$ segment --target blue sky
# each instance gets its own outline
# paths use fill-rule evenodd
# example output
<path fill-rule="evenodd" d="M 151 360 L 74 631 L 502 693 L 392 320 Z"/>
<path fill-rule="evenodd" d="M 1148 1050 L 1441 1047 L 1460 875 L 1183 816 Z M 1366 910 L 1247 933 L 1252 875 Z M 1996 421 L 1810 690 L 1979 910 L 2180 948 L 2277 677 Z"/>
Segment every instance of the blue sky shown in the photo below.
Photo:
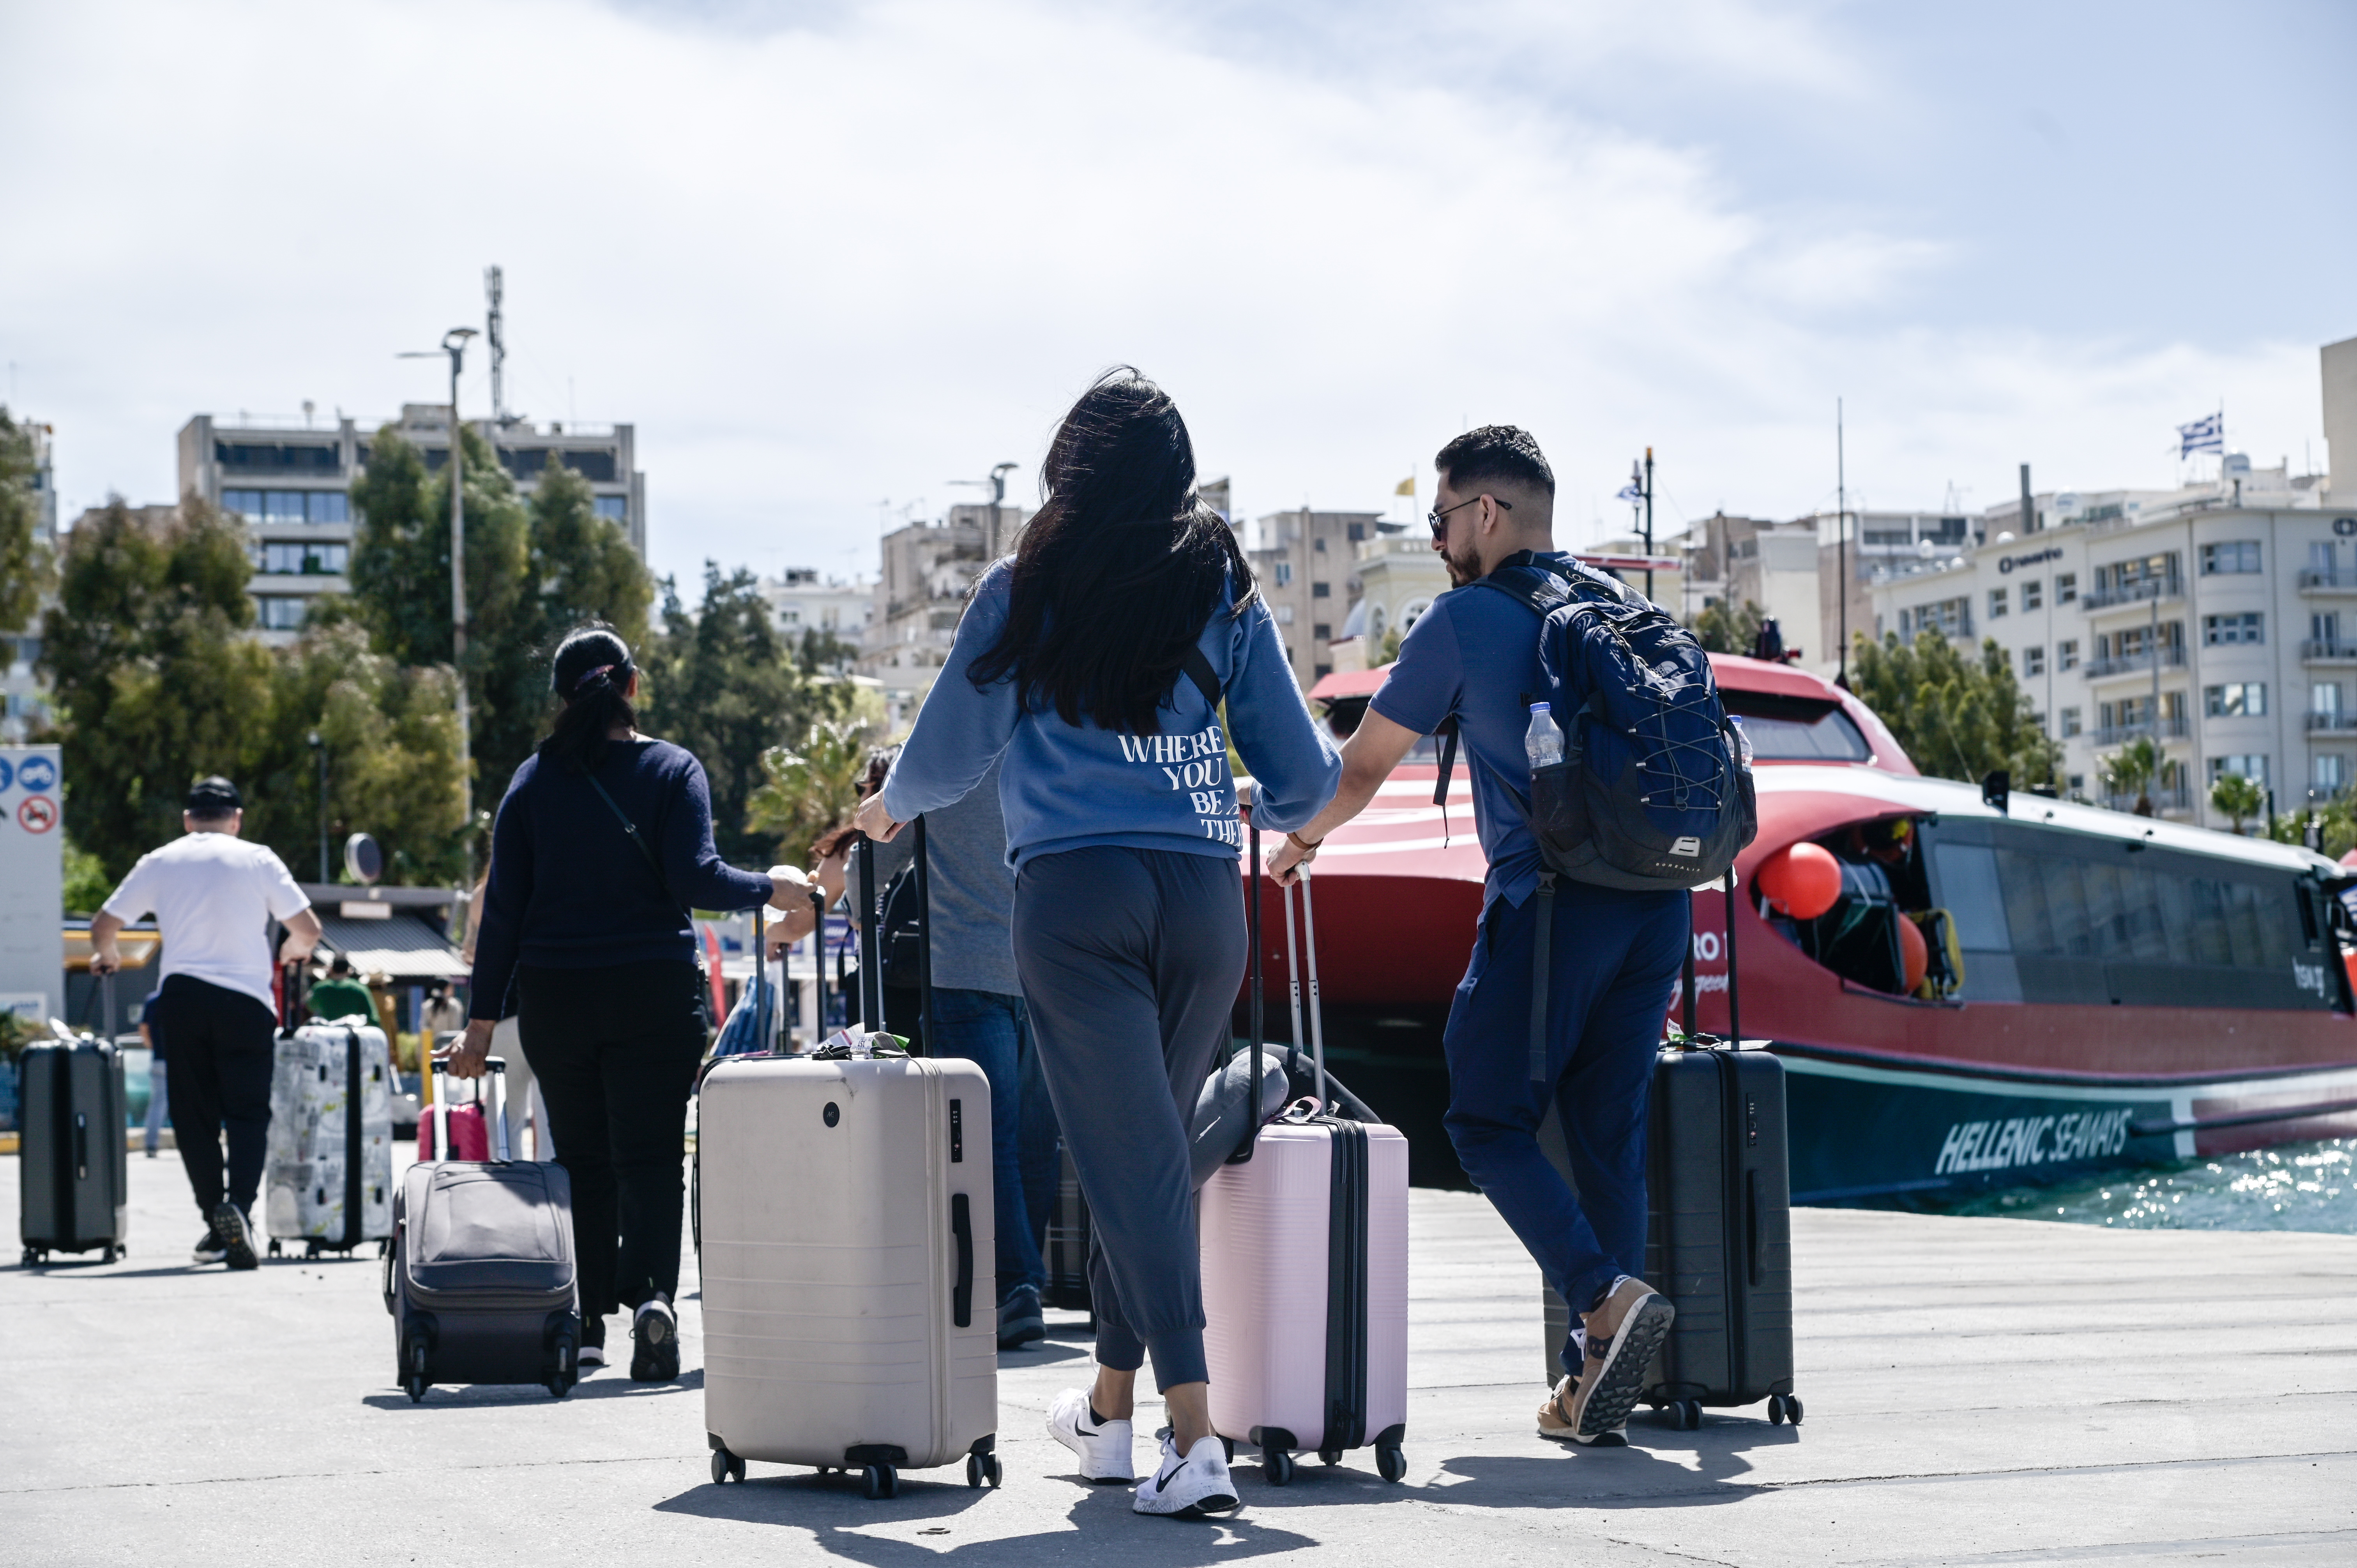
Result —
<path fill-rule="evenodd" d="M 20 412 L 55 423 L 67 505 L 169 497 L 174 432 L 192 411 L 294 413 L 305 398 L 372 417 L 440 395 L 432 368 L 392 358 L 479 315 L 481 266 L 507 267 L 514 401 L 531 414 L 637 424 L 657 567 L 692 578 L 704 562 L 866 567 L 880 521 L 974 495 L 946 483 L 1010 458 L 1025 489 L 1058 411 L 1103 364 L 1134 360 L 1179 396 L 1208 474 L 1232 473 L 1243 509 L 1385 507 L 1394 485 L 1467 422 L 1522 422 L 1540 435 L 1563 482 L 1558 534 L 1577 543 L 1626 519 L 1609 499 L 1639 449 L 1658 449 L 1665 523 L 1714 509 L 1789 516 L 1831 500 L 1834 399 L 1847 400 L 1851 485 L 1870 507 L 1984 506 L 2010 493 L 2016 462 L 2070 488 L 2169 483 L 2169 426 L 2226 402 L 2230 436 L 2261 462 L 2321 463 L 2315 347 L 2357 332 L 2347 61 L 2357 58 L 2357 8 L 2344 5 L 1799 5 L 1683 0 L 1651 5 L 829 4 L 599 5 L 591 0 L 360 0 L 339 7 L 100 3 L 0 11 L 7 245 L 0 248 L 0 340 Z"/>

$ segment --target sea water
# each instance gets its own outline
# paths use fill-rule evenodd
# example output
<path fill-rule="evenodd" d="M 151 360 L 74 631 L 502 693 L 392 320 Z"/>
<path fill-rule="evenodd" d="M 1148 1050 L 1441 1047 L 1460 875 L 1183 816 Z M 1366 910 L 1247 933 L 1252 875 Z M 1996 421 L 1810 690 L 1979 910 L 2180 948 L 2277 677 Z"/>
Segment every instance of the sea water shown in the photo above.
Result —
<path fill-rule="evenodd" d="M 2014 1187 L 1976 1197 L 1944 1210 L 1961 1215 L 2030 1219 L 2123 1228 L 2305 1230 L 2357 1234 L 2357 1139 L 2340 1139 L 2113 1173 L 2104 1179 L 2054 1186 Z"/>

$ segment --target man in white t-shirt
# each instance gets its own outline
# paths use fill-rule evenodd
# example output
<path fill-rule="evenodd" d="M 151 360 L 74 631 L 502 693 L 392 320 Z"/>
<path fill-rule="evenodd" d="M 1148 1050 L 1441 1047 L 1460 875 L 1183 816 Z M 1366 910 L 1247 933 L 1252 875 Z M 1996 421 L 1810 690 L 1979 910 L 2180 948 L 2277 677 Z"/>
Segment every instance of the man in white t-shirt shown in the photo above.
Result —
<path fill-rule="evenodd" d="M 252 1270 L 258 1262 L 249 1213 L 259 1190 L 266 1153 L 276 1018 L 267 927 L 274 918 L 287 927 L 277 958 L 281 964 L 307 959 L 322 933 L 319 921 L 282 861 L 267 846 L 242 843 L 242 798 L 228 779 L 208 777 L 189 789 L 184 813 L 185 836 L 142 857 L 91 923 L 92 972 L 112 974 L 120 965 L 116 936 L 126 923 L 153 912 L 162 937 L 161 986 L 144 1015 L 172 1062 L 167 1090 L 179 1153 L 208 1229 L 194 1251 L 193 1262 Z M 226 1182 L 219 1135 L 225 1127 L 228 1145 Z"/>

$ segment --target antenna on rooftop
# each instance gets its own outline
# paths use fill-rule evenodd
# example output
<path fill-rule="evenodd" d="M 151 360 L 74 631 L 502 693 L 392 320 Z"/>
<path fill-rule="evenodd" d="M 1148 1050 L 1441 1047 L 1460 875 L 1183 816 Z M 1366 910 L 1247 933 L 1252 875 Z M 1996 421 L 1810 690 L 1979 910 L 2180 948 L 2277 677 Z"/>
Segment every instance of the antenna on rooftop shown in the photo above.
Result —
<path fill-rule="evenodd" d="M 487 336 L 490 351 L 490 398 L 494 421 L 504 424 L 507 415 L 503 395 L 503 371 L 504 350 L 502 303 L 503 297 L 503 272 L 500 265 L 486 267 L 485 281 L 488 306 Z"/>

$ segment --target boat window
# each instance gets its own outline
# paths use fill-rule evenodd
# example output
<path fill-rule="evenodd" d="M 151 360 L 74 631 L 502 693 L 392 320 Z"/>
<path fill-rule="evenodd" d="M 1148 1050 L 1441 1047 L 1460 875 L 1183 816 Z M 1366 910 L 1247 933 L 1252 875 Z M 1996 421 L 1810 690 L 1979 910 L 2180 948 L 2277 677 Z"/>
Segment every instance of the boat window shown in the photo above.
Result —
<path fill-rule="evenodd" d="M 2042 845 L 2036 851 L 2006 847 L 1995 852 L 2004 890 L 2005 919 L 2015 952 L 2152 964 L 2279 971 L 2307 950 L 2282 890 L 2229 875 L 2209 875 L 2145 854 L 2118 862 L 2112 845 L 2098 843 L 2093 854 L 2071 853 L 2078 846 Z M 1949 857 L 1968 846 L 1941 845 L 1938 852 L 1943 890 L 1958 886 Z M 1975 946 L 1964 901 L 1948 892 L 1966 949 Z"/>
<path fill-rule="evenodd" d="M 1781 697 L 1768 693 L 1722 689 L 1721 698 L 1728 714 L 1740 718 L 1758 759 L 1773 761 L 1822 762 L 1864 762 L 1871 759 L 1871 747 L 1847 714 L 1835 703 L 1802 698 Z"/>
<path fill-rule="evenodd" d="M 1954 920 L 1960 947 L 1966 951 L 2005 952 L 2012 946 L 1995 851 L 1985 845 L 1941 843 L 1932 845 L 1941 900 Z"/>

